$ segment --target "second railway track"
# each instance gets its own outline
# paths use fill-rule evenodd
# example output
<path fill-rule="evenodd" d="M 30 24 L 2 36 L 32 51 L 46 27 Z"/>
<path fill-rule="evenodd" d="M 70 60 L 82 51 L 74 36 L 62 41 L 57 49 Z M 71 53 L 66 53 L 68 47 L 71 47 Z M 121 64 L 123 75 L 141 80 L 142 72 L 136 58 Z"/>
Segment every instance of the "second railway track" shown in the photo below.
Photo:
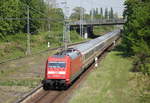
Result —
<path fill-rule="evenodd" d="M 29 57 L 27 56 L 19 56 L 21 57 L 12 58 L 14 59 L 9 59 L 2 61 L 0 61 L 0 64 L 2 64 L 10 62 L 16 60 L 20 60 L 18 59 Z M 63 46 L 60 47 L 52 48 L 38 52 L 30 55 L 28 56 L 31 56 L 43 53 L 47 52 L 48 51 L 55 50 L 65 47 Z M 82 42 L 74 43 L 67 45 L 70 46 L 71 46 L 79 44 L 86 42 L 88 41 L 84 41 Z"/>

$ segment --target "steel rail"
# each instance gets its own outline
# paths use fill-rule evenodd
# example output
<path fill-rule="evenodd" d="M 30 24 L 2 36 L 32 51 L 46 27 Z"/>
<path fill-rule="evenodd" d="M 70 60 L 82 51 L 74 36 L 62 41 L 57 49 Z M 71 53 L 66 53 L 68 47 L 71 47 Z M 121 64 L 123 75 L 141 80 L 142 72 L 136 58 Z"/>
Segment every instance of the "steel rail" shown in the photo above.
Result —
<path fill-rule="evenodd" d="M 54 92 L 56 91 L 51 91 L 51 90 L 45 94 L 44 94 L 38 98 L 34 98 L 32 102 L 35 103 L 43 103 L 44 100 L 44 103 L 66 103 L 70 97 L 72 92 L 77 88 L 78 88 L 80 84 L 84 81 L 90 72 L 91 70 L 95 69 L 95 65 L 94 67 L 95 62 L 93 61 L 85 71 L 79 75 L 78 79 L 75 80 L 73 84 L 70 88 L 67 89 L 69 90 L 63 91 L 58 91 Z M 113 43 L 107 47 L 99 54 L 98 58 L 98 62 L 102 61 L 109 51 L 114 47 L 115 47 L 113 44 Z M 32 101 L 28 102 L 30 103 Z M 118 37 L 117 40 L 118 42 Z M 24 100 L 26 99 L 25 97 Z M 15 102 L 18 103 L 20 102 Z M 24 103 L 26 103 L 25 101 Z"/>
<path fill-rule="evenodd" d="M 8 59 L 4 61 L 1 61 L 0 64 L 2 64 L 12 61 L 24 58 L 31 56 L 33 56 L 39 54 L 44 53 L 51 50 L 56 50 L 61 48 L 65 46 L 59 46 L 61 47 L 52 48 L 45 50 L 35 53 L 32 54 L 28 56 L 26 55 L 17 57 L 12 59 Z M 84 41 L 82 42 L 74 43 L 67 45 L 70 46 L 71 46 L 83 43 L 84 43 L 88 41 Z"/>

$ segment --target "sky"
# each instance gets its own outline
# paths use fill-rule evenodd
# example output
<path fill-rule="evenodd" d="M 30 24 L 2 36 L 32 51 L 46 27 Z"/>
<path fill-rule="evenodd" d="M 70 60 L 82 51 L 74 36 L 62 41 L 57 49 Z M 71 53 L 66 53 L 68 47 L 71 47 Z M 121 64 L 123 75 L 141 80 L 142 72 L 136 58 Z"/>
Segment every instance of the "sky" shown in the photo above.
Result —
<path fill-rule="evenodd" d="M 114 11 L 114 12 L 118 13 L 119 16 L 121 16 L 123 12 L 124 8 L 124 7 L 123 5 L 125 0 L 57 0 L 56 3 L 57 1 L 57 6 L 59 7 L 63 7 L 63 4 L 62 6 L 61 2 L 66 1 L 67 1 L 67 5 L 70 9 L 70 13 L 72 12 L 73 8 L 77 7 L 78 5 L 78 7 L 81 6 L 85 8 L 87 13 L 89 12 L 91 8 L 102 8 L 100 7 L 104 8 L 108 8 L 108 9 L 112 7 Z"/>

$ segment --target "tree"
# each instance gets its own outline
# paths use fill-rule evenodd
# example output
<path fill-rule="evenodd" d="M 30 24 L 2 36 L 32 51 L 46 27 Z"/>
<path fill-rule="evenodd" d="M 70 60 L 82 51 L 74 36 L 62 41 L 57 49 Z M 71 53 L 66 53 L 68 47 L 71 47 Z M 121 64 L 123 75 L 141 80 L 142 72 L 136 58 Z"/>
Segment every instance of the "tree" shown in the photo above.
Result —
<path fill-rule="evenodd" d="M 55 20 L 48 20 L 49 23 L 50 23 L 51 26 L 51 29 L 58 31 L 58 29 L 60 30 L 60 28 L 62 28 L 63 25 L 63 21 L 64 21 L 64 13 L 63 13 L 63 10 L 59 8 L 50 8 L 48 9 L 47 14 L 49 18 L 51 19 L 51 18 L 55 18 Z M 47 27 L 48 27 L 48 24 Z M 47 21 L 46 21 L 47 22 Z M 61 22 L 60 22 L 61 21 Z M 47 24 L 47 23 L 46 23 Z"/>
<path fill-rule="evenodd" d="M 134 63 L 135 61 L 136 69 L 137 69 L 141 71 L 145 74 L 149 74 L 150 76 L 150 22 L 149 24 L 150 18 L 150 1 L 148 0 L 143 0 L 141 1 L 137 0 L 127 0 L 125 3 L 126 8 L 124 14 L 124 18 L 128 19 L 124 26 L 124 30 L 125 32 L 123 38 L 123 46 L 125 49 L 126 53 L 130 54 L 128 55 L 133 55 L 135 58 Z"/>
<path fill-rule="evenodd" d="M 105 15 L 104 13 L 105 19 L 108 19 L 108 8 L 105 8 Z"/>
<path fill-rule="evenodd" d="M 100 8 L 100 14 L 102 17 L 103 19 L 103 8 Z"/>
<path fill-rule="evenodd" d="M 0 18 L 3 18 L 20 18 L 20 15 L 22 15 L 22 12 L 20 12 L 20 9 L 22 9 L 21 4 L 22 3 L 18 0 L 6 0 L 8 1 L 2 0 L 0 4 L 0 15 L 1 13 Z M 15 34 L 16 32 L 20 32 L 22 29 L 23 28 L 21 20 L 17 19 L 19 20 L 13 20 L 9 19 L 11 20 L 6 19 L 2 20 L 2 19 L 0 21 L 0 33 L 2 37 L 2 35 L 5 36 L 7 34 Z"/>
<path fill-rule="evenodd" d="M 46 6 L 43 0 L 21 0 L 22 4 L 22 5 L 27 6 L 28 5 L 30 9 L 30 19 L 31 17 L 30 22 L 30 31 L 32 32 L 36 32 L 39 28 L 40 30 L 41 25 L 44 24 L 44 20 L 38 20 L 39 17 L 39 19 L 42 18 L 48 18 L 46 17 L 46 13 L 47 9 L 46 11 Z M 24 29 L 25 31 L 23 32 L 26 32 L 26 25 Z M 24 11 L 24 16 L 26 16 L 27 15 Z M 38 19 L 35 19 L 36 18 Z"/>
<path fill-rule="evenodd" d="M 70 17 L 72 20 L 80 20 L 80 14 L 86 15 L 83 13 L 85 13 L 85 9 L 81 7 L 75 7 L 73 10 L 73 12 Z"/>
<path fill-rule="evenodd" d="M 27 10 L 29 6 L 30 20 L 30 32 L 32 33 L 39 32 L 37 31 L 47 28 L 44 26 L 48 26 L 48 22 L 50 22 L 52 24 L 56 24 L 60 20 L 61 22 L 63 19 L 63 14 L 62 10 L 54 8 L 53 9 L 49 9 L 52 8 L 43 0 L 1 0 L 0 3 L 0 37 L 3 38 L 7 35 L 10 35 L 22 32 L 25 33 L 27 33 Z M 60 19 L 58 20 L 55 20 L 55 22 L 53 22 L 48 18 L 54 17 L 55 19 Z"/>
<path fill-rule="evenodd" d="M 86 13 L 84 16 L 84 20 L 90 20 L 91 19 L 91 15 L 90 15 Z"/>
<path fill-rule="evenodd" d="M 114 17 L 113 8 L 111 6 L 111 10 L 109 12 L 109 19 L 113 19 Z"/>
<path fill-rule="evenodd" d="M 97 15 L 99 15 L 99 11 L 98 8 L 96 8 L 95 13 Z"/>
<path fill-rule="evenodd" d="M 93 15 L 95 18 L 96 14 L 97 16 L 96 9 L 93 9 Z"/>

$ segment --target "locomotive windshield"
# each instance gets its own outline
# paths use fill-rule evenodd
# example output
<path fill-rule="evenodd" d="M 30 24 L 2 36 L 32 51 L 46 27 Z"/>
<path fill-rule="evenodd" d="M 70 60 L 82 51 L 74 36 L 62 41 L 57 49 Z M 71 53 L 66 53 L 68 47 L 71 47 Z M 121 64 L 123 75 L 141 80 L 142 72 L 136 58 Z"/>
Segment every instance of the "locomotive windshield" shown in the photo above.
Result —
<path fill-rule="evenodd" d="M 64 62 L 48 62 L 48 67 L 51 68 L 65 68 L 66 67 L 66 63 Z"/>

